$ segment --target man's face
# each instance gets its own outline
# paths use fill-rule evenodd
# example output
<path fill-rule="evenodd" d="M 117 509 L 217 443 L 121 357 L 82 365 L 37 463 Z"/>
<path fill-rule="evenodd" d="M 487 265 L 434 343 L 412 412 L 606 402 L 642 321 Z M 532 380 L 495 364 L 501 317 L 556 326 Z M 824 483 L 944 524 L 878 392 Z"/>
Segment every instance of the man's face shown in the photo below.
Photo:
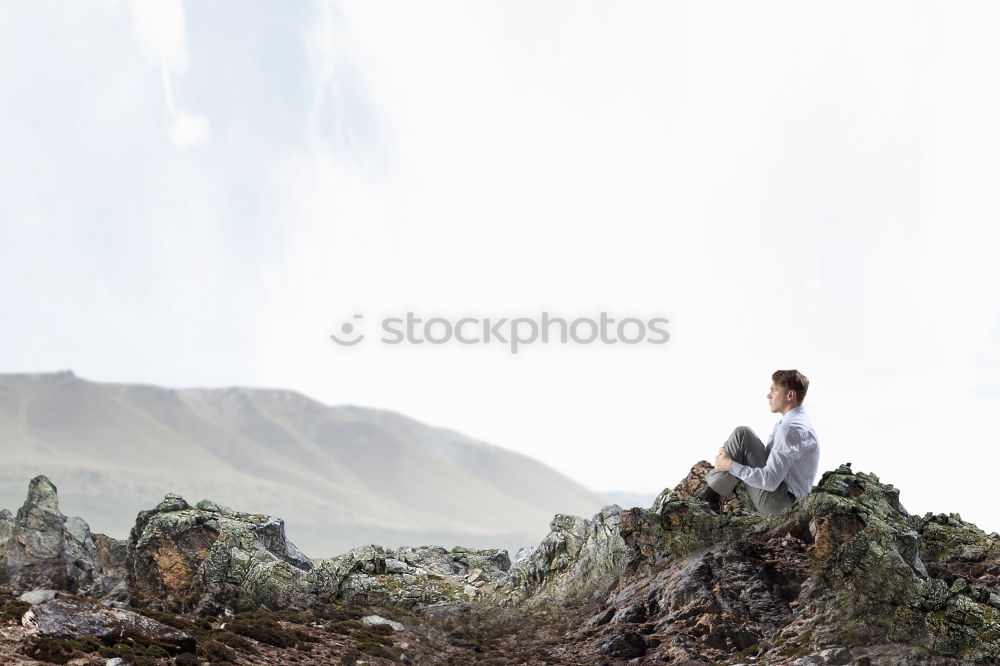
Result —
<path fill-rule="evenodd" d="M 772 382 L 767 398 L 772 413 L 785 413 L 789 409 L 795 406 L 795 400 L 791 397 L 792 393 L 787 389 Z"/>

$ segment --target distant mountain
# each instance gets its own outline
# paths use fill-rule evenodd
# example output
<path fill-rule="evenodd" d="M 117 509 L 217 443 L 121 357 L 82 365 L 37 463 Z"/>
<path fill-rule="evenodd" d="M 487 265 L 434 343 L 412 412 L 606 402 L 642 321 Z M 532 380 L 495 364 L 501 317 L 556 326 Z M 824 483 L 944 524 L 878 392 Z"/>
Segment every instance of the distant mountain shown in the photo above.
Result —
<path fill-rule="evenodd" d="M 42 473 L 57 484 L 64 512 L 86 516 L 93 530 L 124 539 L 140 510 L 155 507 L 167 492 L 177 492 L 193 503 L 210 496 L 215 502 L 285 518 L 290 539 L 314 557 L 330 556 L 365 543 L 515 548 L 539 542 L 555 512 L 589 516 L 609 501 L 537 461 L 449 430 L 428 426 L 393 412 L 352 406 L 330 407 L 289 390 L 237 388 L 213 389 L 170 389 L 156 386 L 91 382 L 66 372 L 47 374 L 0 374 L 0 508 L 16 509 L 22 502 L 26 481 Z"/>
<path fill-rule="evenodd" d="M 655 492 L 644 493 L 642 492 L 620 491 L 603 491 L 599 494 L 611 503 L 616 504 L 623 508 L 648 508 L 652 506 L 654 501 L 659 493 Z"/>

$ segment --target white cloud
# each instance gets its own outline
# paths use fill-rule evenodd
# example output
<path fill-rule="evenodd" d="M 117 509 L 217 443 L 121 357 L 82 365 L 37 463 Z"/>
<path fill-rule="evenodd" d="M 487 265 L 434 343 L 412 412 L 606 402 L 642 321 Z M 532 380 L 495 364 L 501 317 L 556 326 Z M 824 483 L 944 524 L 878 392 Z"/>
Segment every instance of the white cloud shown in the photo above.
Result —
<path fill-rule="evenodd" d="M 199 144 L 208 140 L 210 132 L 208 121 L 202 116 L 180 112 L 176 117 L 169 131 L 169 137 L 172 143 L 179 147 L 187 147 Z"/>
<path fill-rule="evenodd" d="M 171 119 L 168 134 L 170 141 L 180 149 L 208 141 L 210 135 L 209 122 L 204 116 L 187 113 L 175 103 L 171 76 L 181 76 L 187 69 L 190 62 L 186 42 L 186 21 L 182 0 L 133 0 L 130 4 L 134 38 L 145 58 L 159 68 L 162 80 L 164 98 L 168 113 Z"/>
<path fill-rule="evenodd" d="M 828 467 L 847 460 L 875 462 L 889 482 L 917 479 L 911 462 L 866 457 L 874 432 L 896 458 L 908 443 L 901 424 L 928 405 L 928 387 L 953 386 L 959 392 L 970 340 L 980 340 L 997 309 L 991 290 L 999 270 L 985 259 L 996 233 L 983 225 L 955 220 L 952 211 L 997 212 L 985 189 L 958 197 L 988 160 L 957 160 L 958 150 L 991 126 L 984 116 L 970 127 L 942 92 L 973 95 L 951 72 L 967 70 L 970 81 L 988 76 L 989 53 L 966 53 L 958 20 L 947 33 L 933 11 L 886 10 L 874 24 L 856 22 L 855 9 L 817 10 L 786 2 L 767 11 L 731 3 L 723 11 L 694 3 L 600 9 L 574 4 L 524 20 L 528 5 L 395 5 L 387 22 L 384 7 L 345 1 L 337 14 L 321 11 L 310 56 L 318 95 L 346 96 L 337 63 L 348 58 L 359 67 L 388 155 L 385 172 L 366 171 L 320 140 L 285 164 L 289 252 L 260 303 L 255 333 L 260 373 L 329 401 L 387 406 L 542 458 L 594 487 L 660 488 L 676 481 L 693 459 L 709 455 L 735 424 L 770 431 L 764 396 L 773 369 L 798 366 L 814 379 L 813 406 Z M 529 348 L 518 360 L 476 349 L 330 349 L 320 334 L 362 308 L 369 316 L 407 308 L 446 314 L 642 312 L 672 317 L 674 341 L 660 353 Z M 948 416 L 932 408 L 921 437 L 943 441 L 949 437 Z M 962 227 L 984 241 L 970 249 Z M 970 251 L 983 259 L 968 265 L 961 255 Z M 622 464 L 607 464 L 611 447 Z"/>
<path fill-rule="evenodd" d="M 165 62 L 170 71 L 180 73 L 187 69 L 189 62 L 186 44 L 185 14 L 181 0 L 133 0 L 130 4 L 134 37 L 144 56 L 152 63 L 159 65 L 161 61 Z"/>

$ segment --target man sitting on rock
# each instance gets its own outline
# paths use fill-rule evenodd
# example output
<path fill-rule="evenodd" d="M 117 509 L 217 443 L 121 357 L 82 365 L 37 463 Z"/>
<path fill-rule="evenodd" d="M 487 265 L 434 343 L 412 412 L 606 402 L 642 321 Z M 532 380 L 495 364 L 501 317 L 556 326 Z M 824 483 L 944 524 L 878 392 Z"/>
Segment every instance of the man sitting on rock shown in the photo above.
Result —
<path fill-rule="evenodd" d="M 762 514 L 771 515 L 779 513 L 810 492 L 818 470 L 819 450 L 818 441 L 812 425 L 802 407 L 809 383 L 808 379 L 797 370 L 778 370 L 772 374 L 772 383 L 767 397 L 772 413 L 782 414 L 765 446 L 750 428 L 743 426 L 737 427 L 719 451 L 715 461 L 715 468 L 707 474 L 708 487 L 702 496 L 716 513 L 721 513 L 722 498 L 730 497 L 741 482 L 745 484 L 747 492 L 757 511 Z"/>

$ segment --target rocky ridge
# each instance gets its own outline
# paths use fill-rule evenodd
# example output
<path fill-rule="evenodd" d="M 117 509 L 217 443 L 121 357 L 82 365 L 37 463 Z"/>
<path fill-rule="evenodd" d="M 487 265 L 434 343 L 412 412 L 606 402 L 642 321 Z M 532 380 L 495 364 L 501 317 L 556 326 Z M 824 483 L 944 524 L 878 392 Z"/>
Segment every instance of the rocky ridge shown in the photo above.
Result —
<path fill-rule="evenodd" d="M 590 519 L 557 515 L 539 547 L 512 564 L 505 550 L 360 547 L 330 560 L 309 560 L 286 539 L 280 519 L 237 512 L 205 500 L 192 507 L 177 495 L 140 514 L 127 542 L 92 534 L 58 512 L 54 486 L 42 476 L 32 480 L 28 500 L 16 516 L 0 513 L 0 584 L 13 593 L 45 586 L 136 609 L 222 618 L 262 608 L 325 612 L 332 608 L 379 608 L 392 622 L 406 617 L 409 652 L 421 663 L 464 663 L 465 658 L 487 663 L 860 664 L 996 663 L 1000 657 L 1000 539 L 951 514 L 908 515 L 895 488 L 845 465 L 824 475 L 811 494 L 777 517 L 757 516 L 732 501 L 719 516 L 693 497 L 703 486 L 707 463 L 699 463 L 679 486 L 660 495 L 650 509 L 607 507 Z M 533 651 L 513 662 L 514 646 L 530 645 Z M 437 646 L 421 653 L 420 641 Z M 438 646 L 435 631 L 448 634 Z"/>

